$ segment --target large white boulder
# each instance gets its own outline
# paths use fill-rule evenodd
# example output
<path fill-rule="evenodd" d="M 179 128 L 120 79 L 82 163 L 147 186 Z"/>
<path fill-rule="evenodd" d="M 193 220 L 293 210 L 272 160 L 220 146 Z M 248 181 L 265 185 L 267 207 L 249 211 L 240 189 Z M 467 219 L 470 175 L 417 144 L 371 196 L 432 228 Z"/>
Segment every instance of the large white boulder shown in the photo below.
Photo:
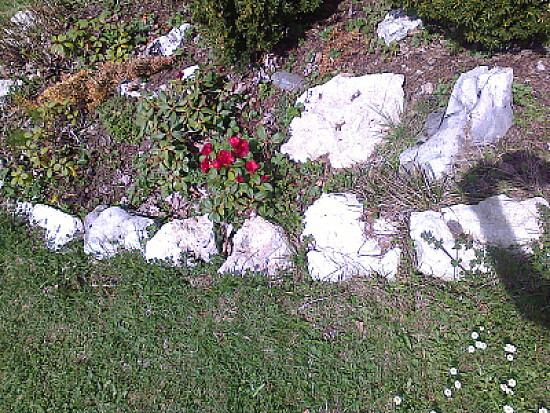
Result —
<path fill-rule="evenodd" d="M 422 20 L 409 17 L 403 10 L 394 10 L 387 14 L 382 22 L 378 24 L 377 31 L 378 37 L 384 40 L 385 44 L 389 45 L 406 37 L 411 32 L 422 26 Z"/>
<path fill-rule="evenodd" d="M 404 95 L 403 88 L 404 76 L 400 74 L 383 73 L 352 77 L 340 74 L 325 84 L 309 89 L 298 98 L 297 103 L 303 103 L 305 108 L 300 117 L 294 118 L 290 125 L 290 139 L 281 148 L 282 152 L 289 155 L 291 159 L 300 162 L 317 159 L 326 154 L 334 168 L 346 168 L 367 161 L 377 145 L 382 142 L 389 123 L 397 123 L 404 108 Z"/>
<path fill-rule="evenodd" d="M 82 221 L 77 217 L 72 216 L 48 205 L 35 204 L 30 211 L 29 218 L 31 225 L 37 226 L 46 230 L 45 234 L 48 247 L 52 249 L 57 250 L 68 242 L 82 235 L 84 227 Z"/>
<path fill-rule="evenodd" d="M 247 271 L 262 272 L 272 276 L 278 271 L 291 268 L 293 265 L 291 258 L 294 253 L 282 229 L 259 216 L 256 216 L 245 221 L 242 227 L 234 234 L 232 253 L 218 271 L 220 273 L 234 273 L 244 275 Z"/>
<path fill-rule="evenodd" d="M 439 179 L 451 173 L 454 164 L 460 156 L 460 151 L 470 146 L 484 146 L 492 143 L 504 136 L 512 124 L 513 119 L 512 104 L 512 92 L 513 70 L 509 68 L 499 68 L 489 69 L 485 66 L 480 66 L 460 76 L 453 89 L 446 111 L 439 128 L 426 142 L 408 149 L 400 155 L 400 165 L 409 172 L 420 171 L 424 172 L 428 179 Z"/>
<path fill-rule="evenodd" d="M 96 208 L 85 217 L 85 222 L 84 251 L 88 254 L 92 254 L 98 259 L 108 258 L 114 256 L 120 248 L 143 251 L 144 244 L 149 237 L 148 229 L 154 226 L 155 222 L 149 218 L 133 215 L 118 207 L 109 207 L 102 205 Z"/>
<path fill-rule="evenodd" d="M 314 280 L 329 281 L 341 281 L 356 275 L 366 276 L 377 273 L 391 280 L 395 279 L 399 265 L 401 252 L 399 248 L 383 248 L 384 244 L 389 246 L 397 231 L 392 224 L 383 220 L 378 220 L 369 226 L 369 236 L 366 235 L 366 223 L 362 220 L 363 206 L 353 194 L 324 194 L 305 211 L 303 237 L 311 237 L 313 242 L 313 248 L 307 255 L 309 272 Z"/>
<path fill-rule="evenodd" d="M 538 205 L 549 205 L 548 201 L 540 197 L 533 198 L 523 201 L 514 200 L 504 195 L 499 195 L 485 200 L 476 205 L 468 205 L 460 204 L 445 208 L 440 211 L 412 212 L 410 222 L 410 235 L 415 244 L 418 268 L 422 273 L 446 280 L 460 279 L 466 270 L 478 270 L 488 272 L 490 268 L 478 259 L 488 245 L 506 248 L 515 248 L 527 253 L 531 251 L 530 244 L 540 239 L 542 230 L 539 220 Z M 456 241 L 461 238 L 468 240 L 473 244 L 471 248 L 456 248 Z"/>
<path fill-rule="evenodd" d="M 207 215 L 180 220 L 174 220 L 163 225 L 153 238 L 148 241 L 145 248 L 145 258 L 148 260 L 169 260 L 175 265 L 193 265 L 195 259 L 200 259 L 208 263 L 212 255 L 217 255 L 218 251 L 216 246 L 213 222 L 209 219 Z"/>

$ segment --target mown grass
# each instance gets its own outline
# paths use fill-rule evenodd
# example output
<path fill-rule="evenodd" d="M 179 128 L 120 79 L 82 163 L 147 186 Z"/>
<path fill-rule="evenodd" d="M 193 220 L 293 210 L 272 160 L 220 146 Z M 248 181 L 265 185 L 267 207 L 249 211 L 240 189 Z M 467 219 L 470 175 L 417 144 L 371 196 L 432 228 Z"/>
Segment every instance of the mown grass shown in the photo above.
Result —
<path fill-rule="evenodd" d="M 150 265 L 134 254 L 124 254 L 104 262 L 90 262 L 77 243 L 61 254 L 51 254 L 23 223 L 3 214 L 0 218 L 0 410 L 20 412 L 112 412 L 116 411 L 219 412 L 328 412 L 457 411 L 496 412 L 509 403 L 521 411 L 534 411 L 548 400 L 550 366 L 548 324 L 525 316 L 513 295 L 498 278 L 488 276 L 452 284 L 441 283 L 415 274 L 390 285 L 379 279 L 357 279 L 340 285 L 294 281 L 296 275 L 274 279 L 251 275 L 246 277 L 215 275 L 216 264 L 190 269 Z M 465 349 L 474 342 L 469 335 L 483 325 L 481 337 L 489 347 L 470 355 Z M 451 367 L 458 368 L 462 387 L 449 399 L 442 392 L 456 377 L 448 375 Z M 514 396 L 504 396 L 498 384 L 512 376 L 518 382 Z M 514 362 L 507 361 L 502 347 L 509 342 L 518 348 Z M 401 395 L 404 403 L 395 407 L 392 396 Z M 548 308 L 540 307 L 540 315 L 548 314 Z"/>

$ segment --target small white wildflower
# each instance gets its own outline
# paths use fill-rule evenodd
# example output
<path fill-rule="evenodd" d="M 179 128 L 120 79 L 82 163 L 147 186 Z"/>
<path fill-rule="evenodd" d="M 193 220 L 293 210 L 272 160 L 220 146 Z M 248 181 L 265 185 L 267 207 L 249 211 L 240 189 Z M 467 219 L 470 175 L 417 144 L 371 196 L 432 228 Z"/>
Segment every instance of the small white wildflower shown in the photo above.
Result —
<path fill-rule="evenodd" d="M 474 332 L 471 333 L 471 338 L 475 340 L 477 340 L 479 338 L 479 334 L 478 333 L 474 331 Z"/>
<path fill-rule="evenodd" d="M 504 408 L 503 409 L 504 413 L 514 413 L 514 410 L 512 406 L 506 405 L 502 407 Z"/>
<path fill-rule="evenodd" d="M 475 343 L 475 347 L 481 349 L 485 349 L 487 348 L 487 344 L 484 342 L 480 341 L 476 341 Z"/>
<path fill-rule="evenodd" d="M 460 381 L 458 380 L 457 379 L 454 383 L 454 387 L 457 389 L 461 389 L 462 385 Z"/>
<path fill-rule="evenodd" d="M 483 331 L 482 332 L 484 331 L 484 327 L 483 326 L 479 326 L 479 331 Z"/>
<path fill-rule="evenodd" d="M 517 349 L 516 348 L 514 345 L 507 343 L 504 347 L 504 351 L 510 353 L 515 353 Z"/>
<path fill-rule="evenodd" d="M 511 378 L 507 381 L 508 386 L 512 388 L 516 386 L 517 383 L 515 379 Z"/>
<path fill-rule="evenodd" d="M 500 383 L 500 388 L 503 392 L 507 392 L 509 389 L 507 385 L 503 383 L 501 385 Z"/>
<path fill-rule="evenodd" d="M 513 354 L 507 354 L 506 357 L 508 361 L 513 361 L 514 359 L 514 358 Z"/>
<path fill-rule="evenodd" d="M 467 350 L 470 353 L 474 353 L 476 350 L 474 346 L 470 345 Z"/>
<path fill-rule="evenodd" d="M 544 407 L 542 407 L 538 409 L 538 413 L 548 413 L 548 410 Z"/>
<path fill-rule="evenodd" d="M 402 403 L 402 398 L 398 395 L 397 395 L 393 397 L 393 403 L 397 406 L 401 405 Z"/>
<path fill-rule="evenodd" d="M 510 388 L 509 387 L 506 391 L 506 394 L 510 396 L 513 396 L 514 395 L 514 391 Z"/>
<path fill-rule="evenodd" d="M 438 413 L 434 410 L 430 410 L 430 412 L 428 413 Z M 539 410 L 540 412 L 540 409 Z"/>
<path fill-rule="evenodd" d="M 452 395 L 452 390 L 449 388 L 445 388 L 443 392 L 446 397 L 451 397 Z"/>
<path fill-rule="evenodd" d="M 458 372 L 457 368 L 453 368 L 455 367 L 451 368 L 450 369 L 449 371 L 451 375 L 457 375 L 458 373 Z"/>

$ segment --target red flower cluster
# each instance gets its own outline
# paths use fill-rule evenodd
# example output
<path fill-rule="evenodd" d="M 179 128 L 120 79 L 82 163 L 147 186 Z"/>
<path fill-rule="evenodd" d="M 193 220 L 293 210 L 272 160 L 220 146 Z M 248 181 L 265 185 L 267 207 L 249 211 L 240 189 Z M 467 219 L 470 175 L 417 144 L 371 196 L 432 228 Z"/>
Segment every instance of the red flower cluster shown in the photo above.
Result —
<path fill-rule="evenodd" d="M 236 136 L 234 136 L 228 139 L 228 141 L 233 148 L 233 152 L 236 157 L 241 158 L 245 156 L 249 153 L 249 146 L 248 141 L 247 141 Z"/>

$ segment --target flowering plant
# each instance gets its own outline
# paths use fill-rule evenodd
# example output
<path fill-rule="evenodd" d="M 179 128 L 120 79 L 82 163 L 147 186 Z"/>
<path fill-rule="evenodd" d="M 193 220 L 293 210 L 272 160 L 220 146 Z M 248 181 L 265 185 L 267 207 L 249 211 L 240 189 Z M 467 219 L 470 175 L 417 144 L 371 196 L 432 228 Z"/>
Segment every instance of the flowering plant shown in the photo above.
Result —
<path fill-rule="evenodd" d="M 225 221 L 231 222 L 247 215 L 253 210 L 262 208 L 264 201 L 270 198 L 273 188 L 269 181 L 270 176 L 265 174 L 265 167 L 263 162 L 257 162 L 254 158 L 250 140 L 236 136 L 233 136 L 223 141 L 213 140 L 202 147 L 199 160 L 200 169 L 206 178 L 206 183 L 211 194 L 210 198 L 203 202 L 203 210 L 210 214 L 211 219 L 216 222 Z"/>

